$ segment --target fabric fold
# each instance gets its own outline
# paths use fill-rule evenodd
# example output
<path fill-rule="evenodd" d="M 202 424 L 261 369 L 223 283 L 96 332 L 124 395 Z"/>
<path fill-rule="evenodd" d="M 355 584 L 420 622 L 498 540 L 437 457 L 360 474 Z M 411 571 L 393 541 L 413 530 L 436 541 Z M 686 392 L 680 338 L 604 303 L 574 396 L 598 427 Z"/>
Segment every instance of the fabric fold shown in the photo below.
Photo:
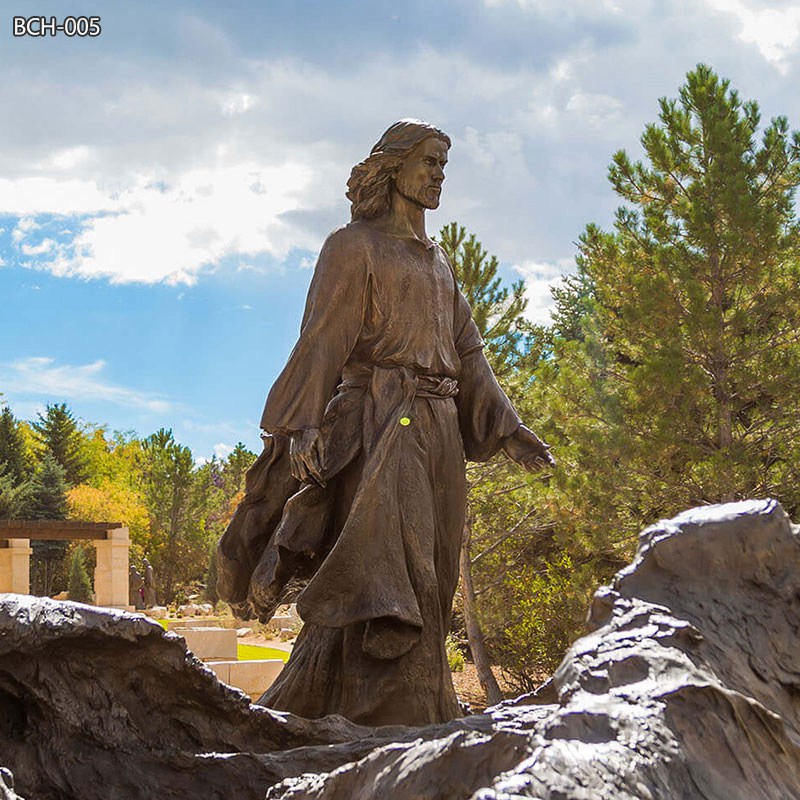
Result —
<path fill-rule="evenodd" d="M 378 658 L 398 658 L 416 643 L 423 621 L 415 591 L 406 565 L 400 483 L 398 438 L 406 434 L 403 421 L 411 422 L 413 402 L 418 395 L 444 401 L 457 393 L 457 383 L 454 379 L 416 375 L 408 368 L 374 366 L 351 370 L 326 414 L 323 431 L 326 453 L 347 452 L 350 460 L 363 449 L 361 477 L 345 523 L 326 553 L 334 498 L 330 489 L 308 484 L 286 501 L 282 518 L 253 575 L 249 598 L 257 607 L 275 607 L 285 585 L 306 565 L 316 565 L 308 584 L 297 599 L 298 611 L 305 621 L 334 629 L 360 623 L 369 623 L 364 636 L 363 649 Z M 348 392 L 360 393 L 360 440 L 357 446 L 352 440 L 355 426 L 344 424 L 351 434 L 349 443 L 338 428 L 348 416 L 341 411 Z M 335 462 L 326 469 L 326 483 L 349 464 Z"/>

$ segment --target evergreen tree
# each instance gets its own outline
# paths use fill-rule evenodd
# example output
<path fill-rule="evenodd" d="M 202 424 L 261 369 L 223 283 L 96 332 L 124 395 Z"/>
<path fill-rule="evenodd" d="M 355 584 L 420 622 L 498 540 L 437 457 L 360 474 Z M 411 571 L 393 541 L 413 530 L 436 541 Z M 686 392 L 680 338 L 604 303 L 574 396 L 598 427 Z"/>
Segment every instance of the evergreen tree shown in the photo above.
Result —
<path fill-rule="evenodd" d="M 800 410 L 792 398 L 800 377 L 800 271 L 798 227 L 793 212 L 793 191 L 800 181 L 800 136 L 789 133 L 785 118 L 773 119 L 756 140 L 760 117 L 756 103 L 743 101 L 709 68 L 702 65 L 688 75 L 677 100 L 661 100 L 660 124 L 647 125 L 642 140 L 648 163 L 632 162 L 624 152 L 616 153 L 609 174 L 615 190 L 633 206 L 619 209 L 613 234 L 589 226 L 581 241 L 583 263 L 597 296 L 593 341 L 583 351 L 588 360 L 582 369 L 597 416 L 603 421 L 632 493 L 626 505 L 634 510 L 636 526 L 684 506 L 774 493 L 793 511 L 800 508 L 799 476 L 792 451 L 800 431 Z M 620 425 L 628 432 L 619 438 Z"/>
<path fill-rule="evenodd" d="M 245 475 L 256 459 L 256 455 L 247 449 L 243 443 L 238 442 L 225 461 L 223 471 L 225 493 L 228 500 L 244 489 Z"/>
<path fill-rule="evenodd" d="M 34 520 L 62 520 L 66 518 L 67 508 L 65 470 L 49 452 L 44 455 L 40 469 L 36 472 L 31 481 L 30 490 L 30 498 L 26 511 L 25 517 Z"/>
<path fill-rule="evenodd" d="M 579 273 L 558 293 L 552 358 L 539 362 L 529 396 L 543 409 L 543 432 L 558 454 L 559 468 L 537 502 L 555 521 L 553 566 L 568 558 L 573 572 L 566 586 L 558 572 L 538 572 L 543 597 L 556 586 L 561 596 L 587 597 L 593 586 L 605 581 L 630 558 L 640 528 L 690 506 L 769 494 L 783 501 L 791 515 L 800 512 L 800 482 L 794 445 L 800 436 L 800 408 L 794 398 L 800 375 L 800 263 L 792 194 L 800 179 L 800 139 L 780 116 L 760 130 L 757 104 L 744 101 L 708 67 L 701 65 L 689 73 L 677 99 L 661 99 L 659 122 L 647 126 L 641 139 L 646 159 L 637 163 L 621 151 L 613 157 L 609 180 L 627 205 L 618 210 L 612 232 L 590 224 L 580 239 Z"/>
<path fill-rule="evenodd" d="M 88 475 L 88 461 L 85 451 L 83 438 L 74 417 L 65 404 L 47 404 L 45 414 L 38 414 L 38 422 L 32 423 L 44 451 L 49 452 L 64 469 L 66 481 L 73 486 L 83 483 Z"/>
<path fill-rule="evenodd" d="M 4 406 L 0 412 L 0 467 L 5 466 L 6 472 L 16 486 L 22 483 L 29 477 L 31 471 L 30 466 L 27 462 L 25 443 L 19 425 L 8 406 Z"/>
<path fill-rule="evenodd" d="M 509 566 L 535 561 L 538 538 L 539 521 L 532 512 L 530 482 L 503 454 L 488 463 L 468 466 L 469 495 L 460 563 L 463 610 L 467 636 L 480 681 L 491 705 L 503 698 L 490 667 L 490 654 L 502 662 L 500 647 L 508 615 L 508 600 L 513 571 Z M 470 304 L 475 322 L 485 342 L 485 354 L 503 387 L 520 409 L 524 412 L 525 396 L 532 366 L 541 358 L 541 332 L 525 319 L 526 300 L 522 280 L 506 287 L 498 274 L 499 262 L 495 256 L 490 256 L 474 234 L 468 235 L 463 226 L 452 223 L 440 230 L 438 240 L 450 259 L 460 288 Z M 491 636 L 484 636 L 484 630 L 494 631 Z"/>
<path fill-rule="evenodd" d="M 207 548 L 206 518 L 210 479 L 210 471 L 201 472 L 205 479 L 201 484 L 196 480 L 193 457 L 190 449 L 175 442 L 172 431 L 161 429 L 142 441 L 142 459 L 143 493 L 150 516 L 150 540 L 153 550 L 147 553 L 156 571 L 165 602 L 173 602 L 180 587 L 190 580 L 200 580 L 205 572 Z"/>
<path fill-rule="evenodd" d="M 30 497 L 24 516 L 29 519 L 38 520 L 60 520 L 66 518 L 67 506 L 65 473 L 63 468 L 49 452 L 44 455 L 40 469 L 35 474 L 30 483 Z M 34 594 L 48 596 L 54 593 L 54 578 L 68 548 L 68 542 L 43 540 L 34 540 L 31 544 L 33 552 L 31 562 L 31 584 Z"/>
<path fill-rule="evenodd" d="M 28 503 L 30 486 L 28 482 L 18 483 L 8 471 L 5 465 L 0 462 L 0 519 L 14 519 L 22 516 Z"/>
<path fill-rule="evenodd" d="M 537 425 L 555 450 L 560 465 L 549 481 L 529 484 L 536 519 L 552 521 L 551 533 L 539 535 L 535 551 L 520 552 L 505 581 L 508 618 L 501 656 L 522 687 L 534 685 L 537 670 L 546 670 L 560 659 L 564 645 L 578 634 L 590 592 L 628 561 L 642 526 L 690 506 L 749 496 L 776 495 L 795 516 L 800 508 L 800 477 L 793 448 L 800 435 L 800 408 L 794 398 L 800 374 L 800 263 L 792 194 L 799 181 L 800 140 L 780 117 L 762 128 L 756 103 L 744 101 L 707 67 L 701 65 L 690 73 L 676 100 L 660 100 L 660 121 L 647 127 L 642 138 L 645 159 L 641 164 L 618 152 L 609 171 L 612 184 L 625 201 L 610 233 L 590 224 L 581 238 L 577 272 L 555 292 L 556 311 L 548 342 L 548 357 L 539 359 L 518 403 L 537 412 Z M 503 558 L 473 552 L 473 568 L 479 576 L 484 567 L 503 570 Z"/>
<path fill-rule="evenodd" d="M 86 603 L 92 603 L 92 585 L 86 568 L 84 547 L 78 545 L 73 550 L 71 555 L 67 590 L 71 601 Z"/>
<path fill-rule="evenodd" d="M 523 315 L 528 303 L 524 295 L 524 282 L 520 280 L 506 287 L 498 274 L 499 262 L 496 256 L 488 254 L 474 234 L 468 235 L 464 227 L 453 222 L 439 230 L 438 241 L 453 265 L 457 281 L 472 310 L 472 316 L 486 344 L 485 352 L 496 376 L 501 380 L 518 368 L 532 355 L 538 355 L 533 351 L 535 328 Z"/>
<path fill-rule="evenodd" d="M 554 309 L 552 313 L 552 323 L 547 333 L 551 348 L 553 340 L 570 341 L 584 341 L 587 332 L 585 327 L 593 312 L 596 299 L 594 283 L 587 271 L 583 258 L 579 255 L 577 259 L 577 272 L 563 277 L 561 285 L 552 287 L 551 292 L 554 302 Z"/>
<path fill-rule="evenodd" d="M 223 534 L 239 502 L 243 498 L 246 473 L 256 459 L 256 455 L 249 451 L 240 441 L 224 461 L 219 461 L 216 457 L 197 468 L 194 473 L 193 490 L 194 497 L 193 512 L 202 516 L 205 524 L 205 537 L 213 544 L 205 578 L 206 594 L 214 603 L 218 598 L 216 594 L 216 564 L 215 545 Z"/>

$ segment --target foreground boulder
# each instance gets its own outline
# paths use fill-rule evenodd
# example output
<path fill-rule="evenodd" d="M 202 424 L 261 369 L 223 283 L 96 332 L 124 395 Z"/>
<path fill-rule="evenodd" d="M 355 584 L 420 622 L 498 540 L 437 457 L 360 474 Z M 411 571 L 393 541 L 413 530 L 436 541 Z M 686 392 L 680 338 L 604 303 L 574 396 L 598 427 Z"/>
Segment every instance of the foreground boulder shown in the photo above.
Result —
<path fill-rule="evenodd" d="M 800 795 L 800 537 L 775 501 L 752 501 L 693 510 L 643 531 L 635 561 L 595 596 L 590 618 L 593 632 L 573 644 L 553 679 L 537 692 L 461 720 L 426 728 L 362 728 L 335 717 L 313 722 L 250 705 L 244 695 L 217 682 L 213 674 L 185 650 L 182 640 L 141 616 L 7 594 L 0 603 L 0 764 L 14 771 L 16 792 L 30 800 L 94 800 L 165 797 L 298 799 L 441 798 L 575 800 L 665 800 L 675 798 L 714 800 L 786 800 Z M 0 798 L 16 799 L 10 777 L 0 773 Z"/>

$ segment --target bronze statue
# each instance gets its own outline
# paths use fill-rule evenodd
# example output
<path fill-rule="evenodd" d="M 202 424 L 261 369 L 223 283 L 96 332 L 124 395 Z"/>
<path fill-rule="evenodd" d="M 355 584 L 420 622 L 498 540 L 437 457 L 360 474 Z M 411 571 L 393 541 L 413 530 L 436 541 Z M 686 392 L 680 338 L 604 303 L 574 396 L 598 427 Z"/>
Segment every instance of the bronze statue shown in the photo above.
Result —
<path fill-rule="evenodd" d="M 361 724 L 424 724 L 448 720 L 460 715 L 444 647 L 456 585 L 466 497 L 465 458 L 485 461 L 501 449 L 528 470 L 554 463 L 547 446 L 525 427 L 497 382 L 482 351 L 483 343 L 444 251 L 425 232 L 425 210 L 438 208 L 451 141 L 441 130 L 417 120 L 403 120 L 389 127 L 366 160 L 352 168 L 347 195 L 352 204 L 352 222 L 329 236 L 321 250 L 308 296 L 299 339 L 267 399 L 262 419 L 265 449 L 247 476 L 247 492 L 219 546 L 219 593 L 241 614 L 268 618 L 287 593 L 306 583 L 296 600 L 305 624 L 286 667 L 260 703 L 312 719 L 335 712 Z"/>
<path fill-rule="evenodd" d="M 129 605 L 134 606 L 135 610 L 142 610 L 144 606 L 142 589 L 144 585 L 144 580 L 142 575 L 134 565 L 130 563 L 129 570 Z"/>
<path fill-rule="evenodd" d="M 148 559 L 144 557 L 143 562 L 144 569 L 143 592 L 143 598 L 144 606 L 147 610 L 157 605 L 156 586 L 154 570 Z"/>

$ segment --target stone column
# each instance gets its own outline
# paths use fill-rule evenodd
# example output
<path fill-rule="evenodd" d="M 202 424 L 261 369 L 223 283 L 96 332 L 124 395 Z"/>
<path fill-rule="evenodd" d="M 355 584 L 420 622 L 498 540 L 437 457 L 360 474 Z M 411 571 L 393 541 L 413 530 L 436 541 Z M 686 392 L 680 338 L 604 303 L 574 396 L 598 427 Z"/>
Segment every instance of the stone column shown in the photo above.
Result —
<path fill-rule="evenodd" d="M 29 539 L 9 539 L 4 542 L 5 546 L 0 546 L 0 592 L 10 592 L 24 594 L 30 594 L 30 557 L 32 553 Z"/>
<path fill-rule="evenodd" d="M 96 605 L 133 610 L 129 603 L 129 551 L 130 541 L 128 528 L 117 528 L 107 531 L 107 539 L 94 541 L 97 555 L 94 582 Z"/>

